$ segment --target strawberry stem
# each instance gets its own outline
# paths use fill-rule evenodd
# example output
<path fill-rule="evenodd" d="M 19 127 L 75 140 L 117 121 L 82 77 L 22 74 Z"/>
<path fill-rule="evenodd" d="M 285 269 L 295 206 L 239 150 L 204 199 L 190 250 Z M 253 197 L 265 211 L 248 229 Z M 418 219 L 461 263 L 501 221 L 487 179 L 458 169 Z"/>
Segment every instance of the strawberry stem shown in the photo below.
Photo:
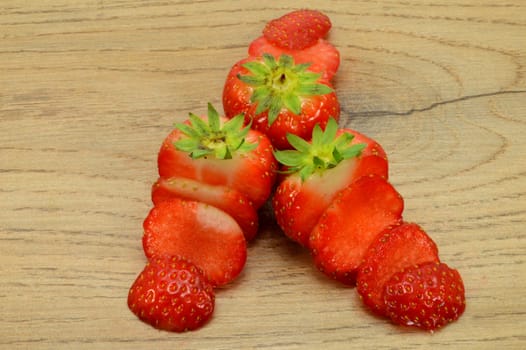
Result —
<path fill-rule="evenodd" d="M 189 119 L 184 123 L 179 123 L 175 124 L 175 128 L 181 131 L 184 136 L 175 142 L 174 145 L 179 151 L 187 152 L 194 159 L 212 156 L 218 159 L 231 159 L 235 153 L 249 152 L 257 147 L 257 143 L 252 143 L 246 142 L 246 137 L 250 129 L 250 125 L 243 127 L 244 117 L 241 113 L 223 124 L 217 110 L 208 102 L 208 119 L 206 120 L 192 113 L 189 114 Z"/>
<path fill-rule="evenodd" d="M 262 61 L 250 61 L 243 64 L 250 74 L 244 75 L 238 74 L 238 79 L 245 83 L 254 87 L 254 91 L 251 97 L 251 103 L 257 103 L 256 114 L 258 114 L 268 111 L 268 122 L 269 126 L 273 124 L 282 109 L 285 108 L 298 116 L 301 112 L 301 98 L 311 96 L 329 94 L 334 90 L 325 84 L 317 83 L 322 74 L 320 74 L 306 70 L 311 64 L 294 64 L 293 56 L 282 54 L 276 62 L 275 56 L 265 53 L 262 57 Z"/>
<path fill-rule="evenodd" d="M 314 127 L 311 141 L 309 142 L 294 134 L 287 134 L 287 140 L 294 149 L 290 150 L 275 151 L 274 155 L 278 162 L 288 167 L 284 172 L 288 174 L 298 173 L 303 182 L 310 176 L 315 173 L 322 173 L 324 170 L 336 167 L 343 160 L 359 156 L 366 145 L 362 143 L 356 144 L 351 144 L 355 136 L 349 133 L 343 133 L 337 136 L 338 125 L 335 119 L 330 118 L 324 131 L 318 124 Z"/>

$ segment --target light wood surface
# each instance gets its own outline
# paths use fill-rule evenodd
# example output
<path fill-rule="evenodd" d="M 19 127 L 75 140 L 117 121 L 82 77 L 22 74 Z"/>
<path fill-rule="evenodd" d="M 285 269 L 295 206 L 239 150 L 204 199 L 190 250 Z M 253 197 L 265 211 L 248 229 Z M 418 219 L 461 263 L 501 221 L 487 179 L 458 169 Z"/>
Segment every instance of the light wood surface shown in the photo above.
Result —
<path fill-rule="evenodd" d="M 215 318 L 202 330 L 184 334 L 161 333 L 139 321 L 126 307 L 127 290 L 145 263 L 141 245 L 142 221 L 151 206 L 149 190 L 156 177 L 156 153 L 175 121 L 186 117 L 189 112 L 204 114 L 208 101 L 220 108 L 222 87 L 229 68 L 246 55 L 247 44 L 259 34 L 265 22 L 298 7 L 297 1 L 84 1 L 60 0 L 0 1 L 0 349 L 12 349 L 522 349 L 526 348 L 526 278 L 525 263 L 526 201 L 526 2 L 519 0 L 395 1 L 304 1 L 299 5 L 323 10 L 334 23 L 329 39 L 340 49 L 342 62 L 335 84 L 342 107 L 342 125 L 352 127 L 380 141 L 389 155 L 391 181 L 406 200 L 405 219 L 421 224 L 439 245 L 441 259 L 461 272 L 467 289 L 467 310 L 461 320 L 434 334 L 402 329 L 365 311 L 354 290 L 331 282 L 313 267 L 309 254 L 285 239 L 279 229 L 263 214 L 260 236 L 250 247 L 246 269 L 235 283 L 217 292 Z"/>

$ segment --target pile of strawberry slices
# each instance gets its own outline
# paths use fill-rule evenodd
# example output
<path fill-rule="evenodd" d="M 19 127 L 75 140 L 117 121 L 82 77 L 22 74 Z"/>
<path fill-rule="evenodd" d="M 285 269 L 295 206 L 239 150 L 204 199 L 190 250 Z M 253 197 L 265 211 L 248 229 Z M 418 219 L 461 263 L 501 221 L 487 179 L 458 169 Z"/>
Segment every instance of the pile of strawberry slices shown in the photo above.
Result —
<path fill-rule="evenodd" d="M 227 76 L 223 92 L 224 117 L 209 103 L 206 117 L 190 113 L 186 121 L 177 124 L 162 143 L 158 155 L 158 178 L 151 188 L 153 206 L 144 221 L 142 244 L 148 262 L 131 287 L 128 296 L 128 307 L 140 319 L 158 329 L 179 332 L 198 329 L 211 319 L 214 310 L 216 289 L 226 287 L 241 274 L 247 260 L 247 243 L 255 239 L 258 232 L 259 209 L 270 200 L 276 221 L 286 236 L 311 252 L 314 265 L 330 278 L 355 287 L 364 304 L 377 315 L 390 319 L 393 323 L 433 331 L 458 319 L 465 310 L 465 294 L 463 282 L 458 272 L 440 260 L 437 246 L 421 226 L 403 219 L 404 200 L 388 179 L 388 163 L 386 153 L 378 142 L 352 129 L 338 127 L 340 107 L 332 81 L 340 64 L 339 51 L 325 39 L 331 27 L 330 19 L 319 11 L 297 10 L 271 21 L 265 27 L 262 35 L 250 44 L 247 57 L 234 64 Z"/>
<path fill-rule="evenodd" d="M 273 147 L 267 136 L 245 125 L 243 114 L 229 119 L 220 116 L 216 109 L 209 103 L 207 116 L 203 117 L 191 114 L 185 122 L 175 125 L 174 130 L 164 139 L 158 154 L 158 167 L 159 177 L 153 185 L 151 191 L 153 206 L 143 223 L 144 232 L 142 242 L 148 264 L 131 287 L 128 297 L 128 306 L 140 319 L 159 329 L 179 332 L 198 328 L 208 321 L 214 310 L 215 288 L 225 286 L 236 278 L 245 266 L 247 255 L 247 243 L 255 238 L 258 230 L 258 210 L 270 197 L 277 175 L 278 164 L 273 154 Z"/>

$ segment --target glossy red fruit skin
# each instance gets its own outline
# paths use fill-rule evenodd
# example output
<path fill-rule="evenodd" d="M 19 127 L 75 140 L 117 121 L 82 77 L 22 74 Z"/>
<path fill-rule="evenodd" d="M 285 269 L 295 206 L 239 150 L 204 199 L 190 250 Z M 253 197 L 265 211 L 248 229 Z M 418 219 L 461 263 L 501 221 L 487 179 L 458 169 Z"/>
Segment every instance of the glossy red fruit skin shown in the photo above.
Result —
<path fill-rule="evenodd" d="M 152 201 L 156 206 L 160 203 L 174 198 L 178 198 L 197 201 L 211 205 L 225 212 L 234 218 L 241 228 L 247 241 L 253 240 L 257 235 L 259 224 L 259 219 L 258 214 L 254 207 L 248 198 L 239 192 L 232 188 L 224 186 L 213 186 L 196 182 L 198 181 L 177 177 L 170 178 L 159 178 L 152 186 Z"/>
<path fill-rule="evenodd" d="M 265 53 L 271 54 L 275 57 L 285 54 L 293 57 L 296 63 L 307 63 L 311 64 L 309 68 L 310 71 L 321 73 L 323 78 L 328 81 L 332 81 L 340 66 L 340 54 L 337 48 L 327 41 L 323 39 L 318 40 L 315 44 L 302 50 L 292 50 L 277 47 L 271 43 L 263 36 L 262 36 L 252 41 L 249 46 L 248 51 L 249 56 L 254 57 L 260 57 Z"/>
<path fill-rule="evenodd" d="M 417 327 L 429 331 L 433 331 L 443 327 L 457 320 L 463 313 L 466 307 L 465 290 L 463 281 L 458 271 L 449 267 L 443 263 L 432 262 L 408 268 L 397 273 L 385 284 L 383 296 L 387 312 L 393 323 L 400 325 Z"/>
<path fill-rule="evenodd" d="M 292 133 L 304 139 L 310 139 L 314 127 L 317 123 L 324 129 L 330 117 L 339 120 L 340 112 L 340 106 L 339 101 L 334 91 L 328 94 L 301 98 L 301 112 L 298 116 L 283 107 L 276 120 L 269 126 L 268 117 L 268 111 L 256 114 L 257 104 L 251 101 L 251 97 L 254 91 L 253 87 L 239 80 L 238 75 L 248 75 L 249 71 L 241 65 L 247 62 L 261 59 L 254 57 L 248 57 L 236 63 L 231 69 L 228 75 L 224 86 L 222 99 L 226 117 L 231 118 L 239 114 L 244 114 L 246 124 L 251 123 L 251 128 L 267 136 L 275 149 L 291 149 L 290 145 L 286 138 L 287 133 Z M 330 83 L 320 77 L 319 83 L 332 87 Z"/>
<path fill-rule="evenodd" d="M 263 31 L 263 35 L 274 45 L 278 47 L 294 50 L 299 50 L 304 49 L 315 44 L 317 40 L 326 36 L 332 26 L 330 19 L 323 13 L 316 10 L 303 9 L 290 12 L 278 18 L 272 20 L 268 22 Z"/>
<path fill-rule="evenodd" d="M 437 246 L 435 243 L 420 226 L 414 223 L 405 222 L 401 222 L 386 229 L 376 237 L 365 254 L 364 261 L 359 267 L 357 277 L 357 290 L 361 297 L 364 304 L 377 314 L 384 316 L 386 315 L 386 309 L 383 298 L 383 291 L 385 283 L 396 273 L 406 268 L 423 263 L 434 262 L 439 262 L 439 255 Z"/>
<path fill-rule="evenodd" d="M 388 227 L 395 224 L 401 220 L 404 204 L 402 197 L 389 182 L 379 176 L 371 175 L 362 177 L 354 182 L 348 187 L 342 190 L 323 214 L 311 233 L 309 242 L 315 266 L 329 277 L 348 285 L 354 285 L 356 280 L 356 274 L 367 250 L 378 234 Z"/>
<path fill-rule="evenodd" d="M 195 180 L 209 185 L 230 187 L 245 195 L 251 201 L 254 208 L 259 209 L 269 198 L 275 182 L 278 165 L 273 155 L 273 147 L 269 139 L 259 131 L 251 130 L 247 137 L 247 142 L 258 142 L 258 147 L 249 153 L 237 154 L 231 159 L 219 159 L 207 158 L 193 159 L 185 152 L 177 150 L 173 143 L 183 137 L 182 132 L 175 128 L 164 140 L 160 148 L 157 159 L 159 176 L 165 179 L 173 177 L 181 177 Z"/>
<path fill-rule="evenodd" d="M 315 174 L 303 181 L 300 178 L 298 174 L 292 174 L 282 178 L 272 198 L 272 202 L 277 223 L 287 236 L 304 247 L 309 247 L 310 234 L 323 213 L 334 199 L 338 192 L 344 189 L 363 176 L 370 175 L 378 175 L 385 179 L 388 179 L 388 161 L 384 150 L 376 141 L 352 129 L 346 128 L 338 131 L 337 136 L 344 133 L 353 135 L 353 144 L 365 144 L 366 146 L 358 157 L 344 160 L 335 167 L 330 169 L 326 169 L 322 174 Z"/>
<path fill-rule="evenodd" d="M 127 302 L 129 308 L 139 319 L 157 329 L 175 332 L 181 332 L 195 330 L 204 326 L 212 316 L 215 305 L 215 295 L 213 287 L 197 266 L 178 257 L 162 256 L 151 260 L 137 277 L 129 291 Z"/>

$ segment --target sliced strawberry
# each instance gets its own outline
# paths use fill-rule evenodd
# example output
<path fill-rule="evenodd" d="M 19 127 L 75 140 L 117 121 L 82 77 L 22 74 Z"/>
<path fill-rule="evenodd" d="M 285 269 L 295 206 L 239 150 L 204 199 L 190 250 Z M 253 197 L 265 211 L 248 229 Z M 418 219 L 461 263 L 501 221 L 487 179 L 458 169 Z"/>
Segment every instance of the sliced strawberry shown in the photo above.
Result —
<path fill-rule="evenodd" d="M 242 60 L 234 65 L 228 75 L 223 92 L 223 105 L 227 118 L 244 113 L 246 123 L 251 123 L 252 128 L 267 135 L 276 149 L 283 149 L 291 147 L 286 138 L 287 133 L 292 133 L 304 138 L 309 138 L 315 125 L 319 124 L 324 127 L 329 118 L 339 118 L 340 106 L 336 95 L 330 83 L 322 78 L 320 74 L 308 71 L 306 65 L 296 65 L 291 56 L 283 55 L 278 58 L 265 53 L 262 57 L 250 57 Z"/>
<path fill-rule="evenodd" d="M 265 53 L 270 54 L 275 57 L 279 57 L 283 54 L 288 55 L 293 57 L 296 64 L 310 64 L 308 70 L 322 74 L 322 78 L 328 81 L 332 80 L 340 65 L 340 54 L 336 47 L 331 44 L 327 41 L 322 39 L 318 40 L 315 44 L 302 50 L 292 50 L 276 47 L 263 36 L 261 36 L 250 43 L 248 50 L 249 56 L 256 57 L 261 57 Z"/>
<path fill-rule="evenodd" d="M 144 222 L 143 248 L 148 259 L 164 255 L 175 255 L 180 256 L 192 262 L 201 268 L 212 283 L 216 286 L 224 285 L 235 279 L 240 273 L 245 265 L 247 253 L 246 241 L 242 230 L 233 218 L 224 212 L 212 206 L 199 202 L 174 198 L 160 203 L 152 208 Z"/>
<path fill-rule="evenodd" d="M 323 133 L 319 125 L 313 134 L 311 142 L 307 143 L 294 136 L 289 136 L 290 142 L 298 147 L 294 150 L 274 152 L 277 160 L 286 166 L 290 175 L 282 179 L 272 199 L 275 216 L 279 225 L 287 236 L 303 246 L 308 247 L 310 234 L 322 214 L 332 201 L 338 192 L 344 189 L 357 179 L 365 175 L 375 174 L 387 179 L 388 173 L 388 164 L 382 147 L 375 141 L 351 129 L 339 129 L 335 120 L 331 119 Z"/>
<path fill-rule="evenodd" d="M 175 129 L 165 138 L 158 155 L 158 168 L 160 177 L 165 179 L 175 177 L 180 177 L 198 181 L 208 185 L 229 187 L 238 191 L 250 200 L 255 209 L 259 209 L 269 198 L 276 178 L 277 163 L 272 153 L 273 149 L 269 139 L 261 133 L 247 127 L 243 128 L 243 116 L 238 116 L 231 119 L 220 118 L 214 108 L 209 104 L 208 120 L 192 115 L 185 123 L 177 124 Z"/>
<path fill-rule="evenodd" d="M 464 312 L 466 305 L 464 284 L 458 271 L 449 267 L 445 263 L 431 262 L 410 267 L 393 275 L 389 281 L 385 284 L 383 296 L 388 315 L 395 324 L 417 327 L 426 330 L 433 331 L 457 320 Z"/>
<path fill-rule="evenodd" d="M 393 186 L 380 176 L 373 175 L 361 177 L 344 190 L 340 191 L 332 203 L 323 214 L 310 235 L 310 244 L 315 264 L 321 271 L 333 278 L 346 284 L 354 284 L 357 270 L 361 263 L 367 250 L 377 235 L 385 229 L 401 220 L 403 209 L 403 199 Z"/>
<path fill-rule="evenodd" d="M 320 11 L 304 9 L 290 12 L 281 17 L 268 22 L 263 31 L 264 37 L 277 47 L 295 50 L 301 50 L 313 45 L 321 38 L 325 37 L 329 31 L 332 25 L 330 19 Z"/>
<path fill-rule="evenodd" d="M 129 309 L 141 320 L 158 329 L 177 332 L 192 330 L 202 327 L 210 318 L 213 312 L 215 304 L 215 296 L 213 287 L 199 268 L 190 262 L 178 257 L 162 256 L 151 260 L 135 280 L 129 291 L 127 302 Z"/>
<path fill-rule="evenodd" d="M 408 267 L 429 262 L 439 262 L 438 249 L 434 242 L 418 224 L 404 222 L 385 230 L 373 241 L 365 255 L 363 264 L 359 268 L 357 276 L 357 290 L 365 304 L 373 311 L 381 315 L 385 315 L 385 307 L 382 295 L 384 284 L 390 279 L 392 275 Z"/>
<path fill-rule="evenodd" d="M 224 186 L 214 186 L 205 184 L 192 180 L 180 177 L 173 177 L 168 179 L 160 178 L 152 185 L 152 200 L 155 205 L 161 202 L 175 197 L 184 199 L 197 201 L 214 206 L 222 210 L 234 218 L 244 232 L 246 241 L 249 241 L 255 238 L 258 228 L 258 214 L 249 200 L 244 195 L 232 188 Z"/>

